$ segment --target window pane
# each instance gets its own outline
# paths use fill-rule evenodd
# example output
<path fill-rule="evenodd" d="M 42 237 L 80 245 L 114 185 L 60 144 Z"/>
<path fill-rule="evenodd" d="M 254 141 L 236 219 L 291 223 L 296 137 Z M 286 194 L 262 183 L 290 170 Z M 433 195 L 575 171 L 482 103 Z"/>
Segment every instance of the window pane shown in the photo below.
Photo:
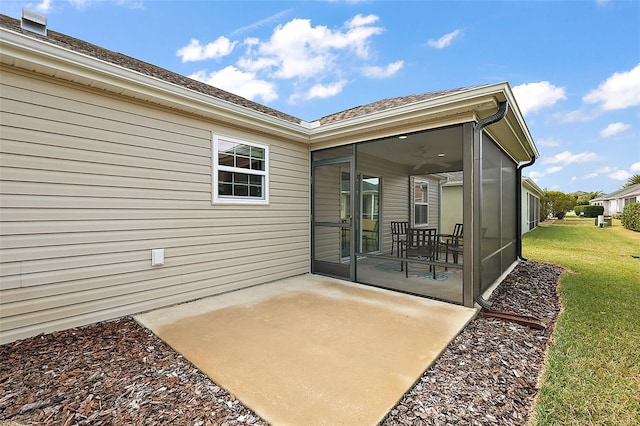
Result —
<path fill-rule="evenodd" d="M 428 203 L 428 184 L 424 183 L 416 183 L 414 186 L 414 199 L 416 203 Z"/>
<path fill-rule="evenodd" d="M 263 160 L 252 158 L 251 167 L 252 170 L 259 170 L 264 171 L 265 169 L 265 163 Z"/>
<path fill-rule="evenodd" d="M 415 223 L 416 225 L 423 224 L 427 224 L 428 222 L 428 206 L 426 205 L 415 205 L 414 209 L 415 217 Z"/>
<path fill-rule="evenodd" d="M 249 183 L 249 181 L 250 175 L 242 173 L 234 173 L 234 182 L 237 184 L 241 184 L 248 185 Z"/>
<path fill-rule="evenodd" d="M 250 187 L 250 196 L 253 197 L 262 197 L 262 187 L 253 185 L 251 186 Z"/>
<path fill-rule="evenodd" d="M 227 154 L 223 153 L 219 153 L 218 158 L 218 164 L 221 165 L 233 167 L 234 163 L 234 156 L 232 155 Z"/>
<path fill-rule="evenodd" d="M 262 148 L 252 146 L 251 149 L 250 154 L 252 158 L 259 159 L 264 159 L 265 157 L 265 150 Z"/>
<path fill-rule="evenodd" d="M 241 156 L 237 156 L 236 161 L 236 167 L 240 168 L 249 169 L 250 167 L 250 159 L 247 157 Z"/>
<path fill-rule="evenodd" d="M 233 194 L 233 188 L 232 184 L 228 183 L 230 184 L 222 183 L 224 184 L 219 184 L 219 195 L 224 196 L 232 196 Z"/>
<path fill-rule="evenodd" d="M 218 152 L 221 153 L 226 153 L 230 155 L 234 155 L 234 148 L 236 144 L 235 143 L 223 140 L 218 140 Z"/>
<path fill-rule="evenodd" d="M 234 185 L 234 194 L 235 196 L 246 197 L 248 196 L 248 186 L 244 184 L 238 184 Z"/>
<path fill-rule="evenodd" d="M 220 183 L 232 183 L 233 181 L 233 173 L 231 172 L 222 171 L 218 172 L 218 178 Z"/>
<path fill-rule="evenodd" d="M 252 185 L 262 186 L 263 182 L 263 180 L 262 176 L 256 175 L 249 175 L 249 183 Z"/>

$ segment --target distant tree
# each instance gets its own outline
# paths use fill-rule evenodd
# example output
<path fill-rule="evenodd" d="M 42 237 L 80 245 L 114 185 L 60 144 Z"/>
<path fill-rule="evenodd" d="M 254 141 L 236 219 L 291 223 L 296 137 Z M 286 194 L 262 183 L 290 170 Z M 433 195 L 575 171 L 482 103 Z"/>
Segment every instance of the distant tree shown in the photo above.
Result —
<path fill-rule="evenodd" d="M 594 192 L 590 192 L 582 195 L 578 197 L 577 201 L 577 205 L 589 205 L 590 201 L 603 195 L 604 195 L 604 191 L 596 191 Z"/>
<path fill-rule="evenodd" d="M 634 174 L 628 179 L 626 184 L 622 187 L 625 188 L 636 184 L 640 184 L 640 174 Z"/>
<path fill-rule="evenodd" d="M 544 190 L 543 195 L 540 200 L 541 216 L 546 218 L 549 214 L 559 219 L 563 219 L 567 212 L 571 210 L 575 207 L 577 201 L 575 196 L 558 191 L 552 191 Z"/>

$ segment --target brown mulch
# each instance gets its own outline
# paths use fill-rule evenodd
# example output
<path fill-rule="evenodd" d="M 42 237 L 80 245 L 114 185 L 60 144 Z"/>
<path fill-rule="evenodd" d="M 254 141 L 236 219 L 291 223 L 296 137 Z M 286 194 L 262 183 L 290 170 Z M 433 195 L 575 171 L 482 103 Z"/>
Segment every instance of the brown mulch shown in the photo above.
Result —
<path fill-rule="evenodd" d="M 2 420 L 26 424 L 63 425 L 152 424 L 226 425 L 245 424 L 262 425 L 267 424 L 233 396 L 218 386 L 180 355 L 128 316 L 118 320 L 42 335 L 0 346 L 0 425 L 9 424 Z M 528 261 L 519 264 L 498 287 L 491 298 L 493 308 L 538 317 L 550 326 L 545 330 L 537 330 L 513 323 L 478 316 L 465 328 L 382 421 L 382 425 L 435 425 L 456 424 L 479 425 L 525 425 L 529 419 L 531 404 L 538 390 L 537 383 L 553 326 L 560 309 L 556 291 L 558 278 L 564 269 L 556 266 Z"/>

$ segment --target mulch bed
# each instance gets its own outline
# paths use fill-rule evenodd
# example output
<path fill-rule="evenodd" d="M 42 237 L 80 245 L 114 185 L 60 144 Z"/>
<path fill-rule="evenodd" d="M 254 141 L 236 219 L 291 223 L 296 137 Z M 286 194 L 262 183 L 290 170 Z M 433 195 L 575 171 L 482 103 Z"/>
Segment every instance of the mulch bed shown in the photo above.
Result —
<path fill-rule="evenodd" d="M 0 346 L 0 425 L 4 420 L 26 424 L 65 425 L 150 424 L 226 425 L 247 424 L 263 425 L 267 424 L 233 396 L 215 384 L 185 359 L 131 318 L 127 317 L 118 320 L 42 335 Z M 478 316 L 463 330 L 382 421 L 382 425 L 435 425 L 456 424 L 479 425 L 525 425 L 530 417 L 530 407 L 538 391 L 537 380 L 542 367 L 551 332 L 559 311 L 557 288 L 558 277 L 564 270 L 557 266 L 528 261 L 519 264 L 498 287 L 490 299 L 494 309 L 534 316 L 549 325 L 544 331 L 509 322 Z"/>

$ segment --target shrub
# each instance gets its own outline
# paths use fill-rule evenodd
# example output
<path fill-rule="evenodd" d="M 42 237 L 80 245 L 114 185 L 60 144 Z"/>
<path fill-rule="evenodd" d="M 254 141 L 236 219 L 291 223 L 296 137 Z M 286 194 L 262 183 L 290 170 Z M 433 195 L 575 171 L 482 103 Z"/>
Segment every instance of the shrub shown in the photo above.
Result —
<path fill-rule="evenodd" d="M 595 205 L 583 205 L 581 206 L 576 206 L 574 209 L 577 216 L 580 216 L 580 213 L 584 213 L 584 217 L 589 218 L 593 218 L 604 213 L 604 207 Z"/>
<path fill-rule="evenodd" d="M 557 191 L 552 191 L 544 190 L 543 196 L 541 197 L 540 202 L 541 217 L 547 217 L 549 213 L 559 219 L 563 219 L 566 213 L 574 207 L 576 203 L 576 199 L 573 195 L 567 194 Z"/>
<path fill-rule="evenodd" d="M 629 204 L 626 206 L 624 208 L 621 219 L 622 225 L 626 228 L 635 231 L 640 232 L 640 201 L 635 203 Z"/>

